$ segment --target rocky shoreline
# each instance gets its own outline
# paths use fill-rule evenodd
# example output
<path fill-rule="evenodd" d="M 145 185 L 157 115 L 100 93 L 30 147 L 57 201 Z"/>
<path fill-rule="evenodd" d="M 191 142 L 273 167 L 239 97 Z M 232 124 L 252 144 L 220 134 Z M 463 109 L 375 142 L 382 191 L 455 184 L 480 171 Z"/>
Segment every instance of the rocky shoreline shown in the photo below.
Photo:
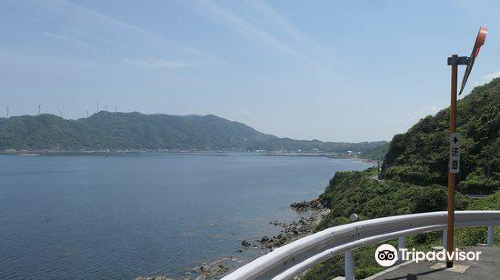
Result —
<path fill-rule="evenodd" d="M 253 243 L 247 240 L 242 240 L 242 246 L 247 247 L 251 246 L 255 247 L 259 247 L 263 249 L 268 249 L 271 251 L 275 248 L 280 247 L 312 233 L 313 233 L 314 229 L 319 223 L 330 211 L 330 209 L 325 208 L 318 199 L 308 201 L 304 201 L 293 203 L 289 206 L 295 211 L 300 212 L 309 213 L 297 221 L 287 224 L 279 221 L 272 221 L 268 223 L 282 228 L 280 234 L 271 237 L 263 236 Z"/>
<path fill-rule="evenodd" d="M 196 280 L 213 279 L 217 279 L 221 278 L 230 271 L 230 267 L 225 264 L 230 263 L 242 263 L 244 259 L 237 257 L 231 256 L 221 258 L 209 263 L 205 263 L 201 266 L 195 267 L 188 269 L 183 277 L 179 278 L 171 278 L 163 275 L 151 277 L 138 277 L 134 280 L 177 280 L 175 279 L 184 280 Z"/>
<path fill-rule="evenodd" d="M 264 253 L 270 252 L 277 248 L 313 233 L 314 229 L 331 210 L 324 207 L 321 203 L 319 199 L 308 201 L 302 201 L 290 204 L 290 207 L 297 212 L 305 214 L 298 220 L 290 223 L 286 223 L 279 221 L 271 221 L 268 223 L 281 228 L 280 233 L 275 236 L 262 236 L 254 240 L 242 240 L 241 243 L 242 248 L 237 251 L 242 254 L 245 249 L 260 249 Z M 219 279 L 231 271 L 229 263 L 237 263 L 239 267 L 244 259 L 233 256 L 229 256 L 217 260 L 210 263 L 206 263 L 202 266 L 192 268 L 188 270 L 181 280 L 190 280 Z M 175 280 L 166 276 L 157 276 L 155 277 L 139 277 L 134 280 Z"/>

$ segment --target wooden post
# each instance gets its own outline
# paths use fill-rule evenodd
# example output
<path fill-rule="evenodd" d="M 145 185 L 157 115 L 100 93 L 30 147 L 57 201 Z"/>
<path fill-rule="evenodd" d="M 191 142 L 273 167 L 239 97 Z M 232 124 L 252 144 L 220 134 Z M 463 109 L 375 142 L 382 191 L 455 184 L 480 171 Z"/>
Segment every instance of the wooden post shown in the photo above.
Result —
<path fill-rule="evenodd" d="M 455 204 L 455 192 L 456 178 L 455 173 L 450 173 L 450 167 L 448 167 L 448 203 L 447 208 L 448 212 L 447 231 L 447 251 L 451 254 L 454 249 L 454 224 L 455 216 L 454 218 Z M 458 55 L 452 55 L 451 72 L 451 95 L 450 118 L 450 133 L 456 133 L 457 109 L 457 98 L 458 62 Z M 449 268 L 453 267 L 453 259 L 447 259 L 447 267 Z"/>

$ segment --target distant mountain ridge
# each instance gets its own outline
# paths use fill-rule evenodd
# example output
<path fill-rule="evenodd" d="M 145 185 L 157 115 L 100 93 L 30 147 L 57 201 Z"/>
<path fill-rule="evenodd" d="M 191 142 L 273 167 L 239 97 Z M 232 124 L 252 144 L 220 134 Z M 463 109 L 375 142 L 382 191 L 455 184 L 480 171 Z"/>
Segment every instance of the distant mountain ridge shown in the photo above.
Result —
<path fill-rule="evenodd" d="M 348 151 L 365 152 L 385 143 L 386 141 L 353 143 L 337 142 L 324 142 L 317 140 L 295 140 L 262 133 L 244 124 L 211 115 L 202 116 L 198 115 L 178 116 L 162 114 L 147 115 L 136 112 L 126 113 L 101 111 L 89 117 L 76 120 L 67 120 L 51 114 L 44 114 L 36 116 L 19 116 L 7 118 L 0 118 L 0 150 L 57 150 L 66 151 L 112 149 L 173 149 L 186 150 L 190 149 L 205 150 L 263 150 L 310 151 L 317 149 L 323 152 L 344 153 Z"/>

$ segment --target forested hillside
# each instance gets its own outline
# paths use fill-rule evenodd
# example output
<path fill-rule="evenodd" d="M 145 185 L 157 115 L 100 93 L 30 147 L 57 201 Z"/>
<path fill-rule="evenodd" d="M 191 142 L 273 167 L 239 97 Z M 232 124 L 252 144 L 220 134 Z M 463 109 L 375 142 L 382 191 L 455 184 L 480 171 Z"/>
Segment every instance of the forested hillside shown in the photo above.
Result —
<path fill-rule="evenodd" d="M 295 140 L 262 133 L 242 123 L 231 121 L 212 115 L 201 116 L 197 115 L 181 116 L 164 115 L 164 114 L 147 115 L 139 113 L 114 113 L 102 111 L 89 117 L 76 120 L 67 120 L 54 115 L 46 114 L 35 116 L 24 116 L 5 118 L 0 118 L 0 151 L 9 149 L 22 150 L 22 149 L 71 151 L 109 149 L 178 149 L 182 150 L 195 149 L 204 151 L 209 150 L 262 150 L 309 151 L 317 149 L 323 152 L 344 153 L 348 151 L 364 152 L 387 142 L 370 142 L 354 143 Z"/>
<path fill-rule="evenodd" d="M 461 165 L 458 188 L 461 192 L 485 194 L 500 189 L 500 79 L 496 79 L 489 84 L 476 88 L 458 103 L 458 131 L 461 135 Z M 415 125 L 406 133 L 394 136 L 384 161 L 382 174 L 384 178 L 420 185 L 428 185 L 433 184 L 446 185 L 447 177 L 449 134 L 449 109 L 441 110 L 436 116 L 429 116 L 423 119 Z"/>
<path fill-rule="evenodd" d="M 382 145 L 381 145 L 365 152 L 360 156 L 363 158 L 377 161 L 378 160 L 383 160 L 389 149 L 389 143 L 387 143 Z"/>

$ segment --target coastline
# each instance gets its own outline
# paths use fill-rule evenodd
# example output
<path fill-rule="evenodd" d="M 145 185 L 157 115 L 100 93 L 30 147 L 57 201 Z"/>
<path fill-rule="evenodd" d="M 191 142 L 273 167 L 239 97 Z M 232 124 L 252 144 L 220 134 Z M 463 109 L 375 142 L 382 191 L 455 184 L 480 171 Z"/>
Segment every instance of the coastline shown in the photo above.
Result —
<path fill-rule="evenodd" d="M 248 250 L 255 250 L 261 256 L 273 251 L 275 249 L 295 241 L 313 233 L 315 228 L 331 210 L 321 204 L 319 198 L 308 201 L 304 200 L 292 203 L 289 207 L 298 213 L 302 213 L 301 218 L 290 223 L 286 223 L 279 221 L 269 221 L 269 224 L 273 225 L 281 229 L 279 234 L 269 237 L 265 235 L 258 237 L 254 237 L 251 239 L 243 239 L 238 253 L 242 253 Z M 165 275 L 151 276 L 147 277 L 141 276 L 134 279 L 136 280 L 192 280 L 219 279 L 230 273 L 236 269 L 254 260 L 256 258 L 247 260 L 241 256 L 230 255 L 221 257 L 217 259 L 203 262 L 201 266 L 187 268 L 184 276 L 180 278 L 172 278 Z"/>
<path fill-rule="evenodd" d="M 274 220 L 268 220 L 269 225 L 275 226 L 280 231 L 272 235 L 249 236 L 239 240 L 240 246 L 234 254 L 222 256 L 212 259 L 207 259 L 199 266 L 187 268 L 184 276 L 176 278 L 163 275 L 152 277 L 139 277 L 134 280 L 192 280 L 219 279 L 229 274 L 240 267 L 253 261 L 257 258 L 271 252 L 275 249 L 290 243 L 314 233 L 316 227 L 331 210 L 323 205 L 318 197 L 311 200 L 302 200 L 291 203 L 288 207 L 293 211 L 300 214 L 300 217 L 286 223 L 282 221 Z M 376 165 L 378 161 L 356 157 L 332 157 L 324 155 L 314 155 L 314 157 L 319 157 L 345 159 L 374 164 Z M 281 154 L 275 155 L 252 153 L 260 156 L 283 157 L 291 157 L 296 156 L 303 157 L 312 155 Z M 252 252 L 251 257 L 244 252 Z"/>
<path fill-rule="evenodd" d="M 191 155 L 226 156 L 231 153 L 254 154 L 254 155 L 276 157 L 324 157 L 334 159 L 349 159 L 369 163 L 376 164 L 378 161 L 368 158 L 364 158 L 359 155 L 352 156 L 332 153 L 324 153 L 320 152 L 316 153 L 300 152 L 290 152 L 274 151 L 268 152 L 250 151 L 228 150 L 215 150 L 211 151 L 191 150 L 165 149 L 137 149 L 115 150 L 110 150 L 106 149 L 100 150 L 31 150 L 18 150 L 9 149 L 5 150 L 0 150 L 0 155 L 36 156 L 86 156 L 91 155 L 100 156 L 146 154 L 168 154 Z"/>

